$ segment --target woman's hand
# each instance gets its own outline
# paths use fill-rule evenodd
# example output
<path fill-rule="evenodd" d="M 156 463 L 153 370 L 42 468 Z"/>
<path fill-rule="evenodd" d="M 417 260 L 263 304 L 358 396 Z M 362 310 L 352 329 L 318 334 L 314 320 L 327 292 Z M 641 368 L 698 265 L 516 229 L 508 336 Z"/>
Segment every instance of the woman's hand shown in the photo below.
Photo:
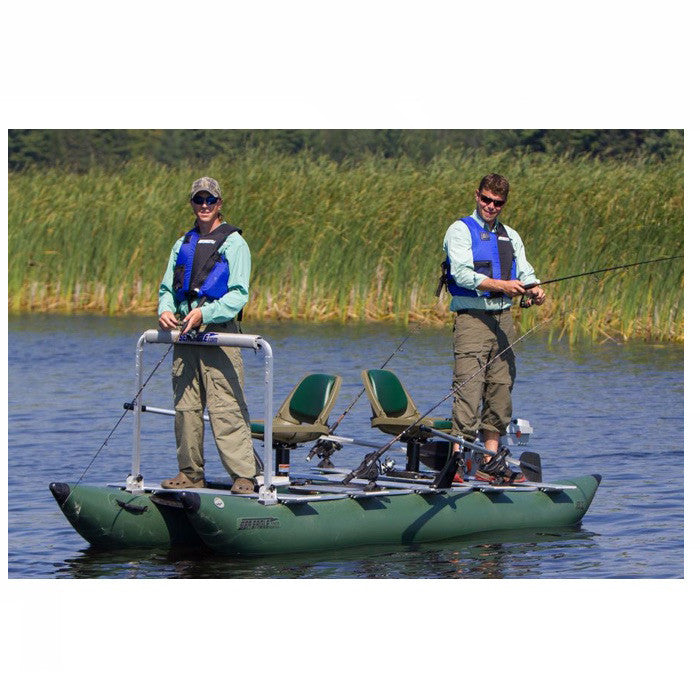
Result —
<path fill-rule="evenodd" d="M 159 324 L 162 330 L 172 330 L 177 329 L 178 323 L 177 319 L 174 314 L 170 311 L 164 311 L 159 318 Z"/>
<path fill-rule="evenodd" d="M 202 323 L 202 313 L 200 308 L 195 308 L 187 314 L 183 320 L 183 326 L 182 333 L 184 334 L 188 332 L 193 329 L 197 329 Z"/>

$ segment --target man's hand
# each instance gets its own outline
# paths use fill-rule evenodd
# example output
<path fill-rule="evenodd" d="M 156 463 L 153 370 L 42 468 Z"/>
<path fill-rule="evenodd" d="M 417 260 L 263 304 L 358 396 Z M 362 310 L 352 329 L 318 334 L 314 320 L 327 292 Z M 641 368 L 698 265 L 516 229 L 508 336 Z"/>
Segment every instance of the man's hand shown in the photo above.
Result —
<path fill-rule="evenodd" d="M 541 287 L 537 286 L 527 290 L 519 280 L 499 280 L 487 278 L 480 283 L 477 289 L 487 291 L 504 293 L 511 298 L 522 295 L 526 295 L 530 298 L 527 300 L 535 303 L 540 306 L 544 301 L 546 296 Z M 531 305 L 527 302 L 526 306 Z"/>
<path fill-rule="evenodd" d="M 525 288 L 519 280 L 493 280 L 498 283 L 499 290 L 511 298 L 525 293 Z"/>
<path fill-rule="evenodd" d="M 177 319 L 174 314 L 170 311 L 164 311 L 159 318 L 159 324 L 162 330 L 172 330 L 177 329 L 178 323 Z"/>
<path fill-rule="evenodd" d="M 525 293 L 525 289 L 519 280 L 498 280 L 490 278 L 486 278 L 478 285 L 478 289 L 480 290 L 492 292 L 503 293 L 510 297 L 514 297 Z"/>
<path fill-rule="evenodd" d="M 536 305 L 541 305 L 545 302 L 546 295 L 544 291 L 541 287 L 537 286 L 527 290 L 527 294 Z"/>

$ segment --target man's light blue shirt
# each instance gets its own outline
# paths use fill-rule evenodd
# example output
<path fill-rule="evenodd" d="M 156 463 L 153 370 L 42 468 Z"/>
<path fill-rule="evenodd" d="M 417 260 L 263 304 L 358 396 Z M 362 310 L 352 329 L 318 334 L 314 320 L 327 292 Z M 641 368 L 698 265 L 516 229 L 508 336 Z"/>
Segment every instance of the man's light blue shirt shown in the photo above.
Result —
<path fill-rule="evenodd" d="M 444 238 L 443 249 L 449 259 L 451 275 L 459 286 L 476 291 L 478 297 L 460 296 L 453 296 L 450 303 L 450 310 L 471 309 L 493 311 L 506 309 L 512 307 L 512 299 L 505 294 L 495 299 L 483 296 L 485 292 L 476 288 L 488 277 L 475 271 L 473 261 L 471 235 L 467 225 L 459 219 L 448 228 Z M 504 224 L 507 233 L 513 245 L 516 265 L 516 278 L 524 284 L 537 283 L 541 281 L 535 276 L 534 269 L 526 259 L 524 247 L 520 236 L 515 230 Z M 496 219 L 491 227 L 487 226 L 475 209 L 471 216 L 480 226 L 492 230 L 500 220 Z"/>

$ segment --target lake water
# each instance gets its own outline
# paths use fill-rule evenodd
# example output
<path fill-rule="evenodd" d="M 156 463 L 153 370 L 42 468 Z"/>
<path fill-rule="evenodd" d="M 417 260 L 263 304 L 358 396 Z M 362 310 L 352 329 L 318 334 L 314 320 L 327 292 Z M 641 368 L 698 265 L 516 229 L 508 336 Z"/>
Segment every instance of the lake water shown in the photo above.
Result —
<path fill-rule="evenodd" d="M 528 337 L 518 345 L 518 378 L 514 391 L 514 415 L 528 419 L 535 430 L 527 449 L 541 453 L 545 480 L 599 472 L 603 482 L 580 529 L 484 536 L 403 548 L 366 548 L 260 559 L 240 559 L 201 554 L 140 551 L 104 552 L 93 549 L 69 526 L 48 489 L 50 481 L 75 481 L 80 477 L 123 413 L 121 404 L 134 398 L 134 346 L 143 329 L 155 327 L 154 318 L 34 315 L 9 319 L 8 518 L 8 572 L 10 578 L 679 578 L 684 576 L 683 346 L 630 343 L 622 345 L 548 343 L 545 335 Z M 308 324 L 284 322 L 246 323 L 245 332 L 262 334 L 272 345 L 275 359 L 275 408 L 308 370 L 341 374 L 344 382 L 331 421 L 338 417 L 362 388 L 360 370 L 380 366 L 407 334 L 406 328 L 372 324 Z M 423 412 L 450 391 L 452 361 L 450 329 L 418 329 L 390 364 Z M 176 474 L 172 418 L 148 414 L 143 420 L 142 468 L 149 482 Z M 129 472 L 132 422 L 130 413 L 121 422 L 84 477 L 84 483 L 121 482 Z M 369 406 L 364 395 L 340 426 L 339 434 L 386 442 L 383 434 L 371 430 Z M 253 418 L 262 417 L 262 357 L 245 351 L 247 397 Z M 143 392 L 146 404 L 171 408 L 169 355 Z M 226 477 L 209 432 L 205 444 L 208 478 Z M 336 462 L 356 467 L 367 449 L 346 446 Z M 163 345 L 146 348 L 145 365 L 147 373 L 163 355 Z M 307 449 L 292 451 L 292 464 L 303 464 Z M 452 405 L 449 398 L 432 415 L 448 416 Z"/>

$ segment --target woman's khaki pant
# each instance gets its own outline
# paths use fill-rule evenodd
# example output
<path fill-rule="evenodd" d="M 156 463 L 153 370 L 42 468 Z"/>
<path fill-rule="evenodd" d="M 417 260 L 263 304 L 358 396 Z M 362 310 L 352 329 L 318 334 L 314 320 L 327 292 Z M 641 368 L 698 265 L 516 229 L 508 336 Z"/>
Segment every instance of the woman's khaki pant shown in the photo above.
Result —
<path fill-rule="evenodd" d="M 179 470 L 196 482 L 203 477 L 205 460 L 203 452 L 204 432 L 203 410 L 207 406 L 213 434 L 222 464 L 232 478 L 241 477 L 252 479 L 256 472 L 248 410 L 243 389 L 243 366 L 240 348 L 175 345 L 172 371 L 175 411 L 175 432 Z M 230 330 L 210 324 L 207 330 Z"/>

